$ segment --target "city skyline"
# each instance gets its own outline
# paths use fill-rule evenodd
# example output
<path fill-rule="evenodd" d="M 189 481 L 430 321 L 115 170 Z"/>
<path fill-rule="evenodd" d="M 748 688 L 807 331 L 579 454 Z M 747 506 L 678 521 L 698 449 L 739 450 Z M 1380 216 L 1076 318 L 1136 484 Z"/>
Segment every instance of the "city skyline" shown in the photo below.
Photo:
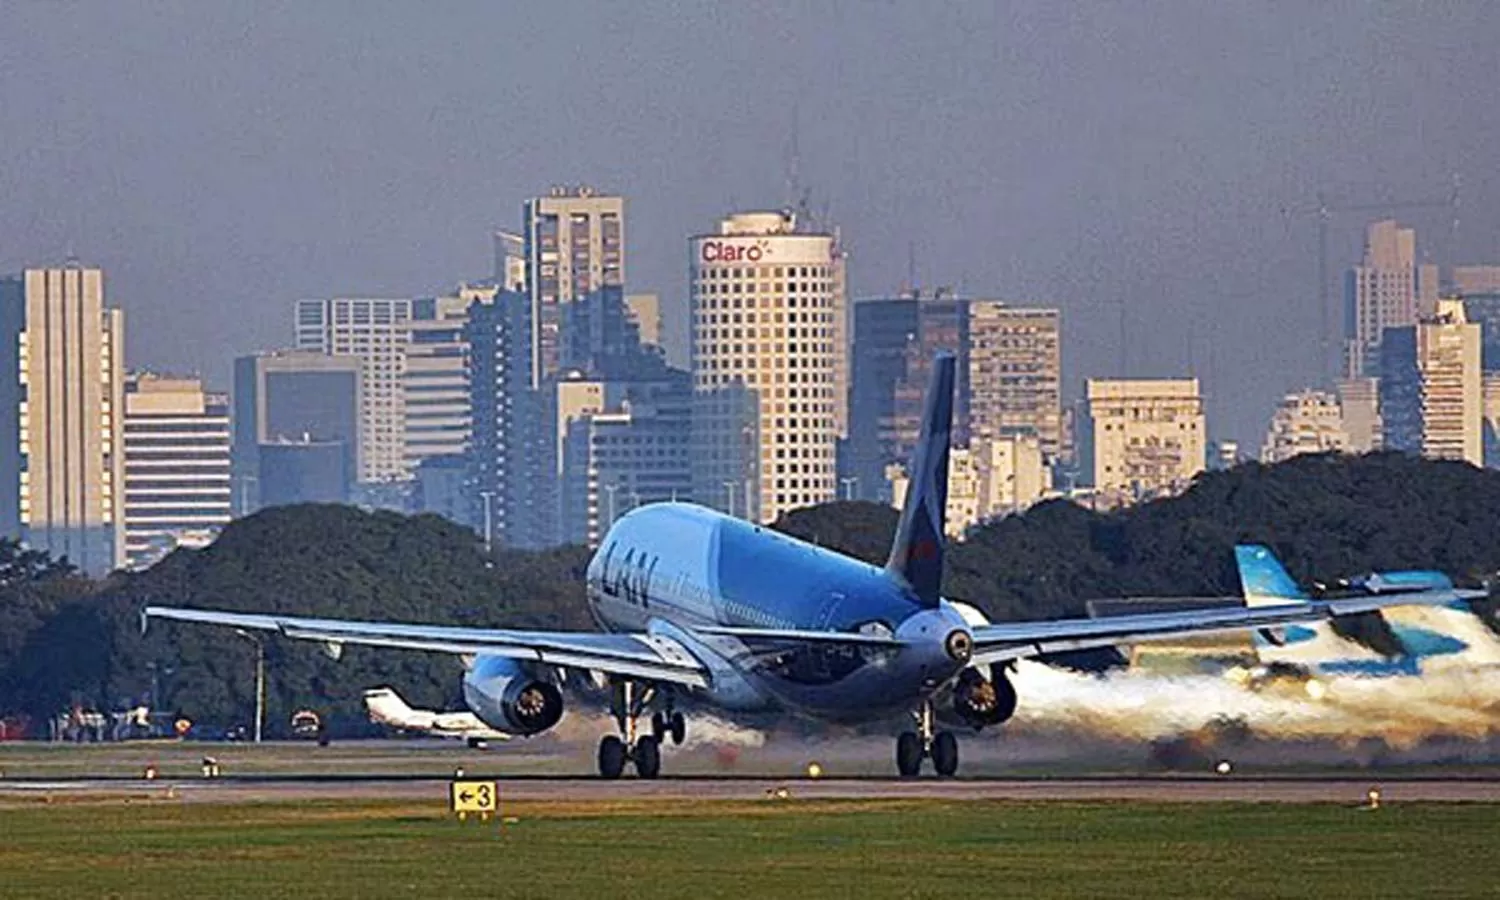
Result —
<path fill-rule="evenodd" d="M 630 199 L 631 287 L 661 294 L 667 344 L 679 361 L 686 344 L 686 238 L 728 210 L 807 204 L 838 227 L 850 253 L 850 297 L 888 295 L 909 281 L 1060 308 L 1065 326 L 1065 398 L 1079 398 L 1083 377 L 1198 375 L 1214 430 L 1254 447 L 1279 397 L 1319 381 L 1316 216 L 1304 210 L 1322 190 L 1344 205 L 1446 195 L 1453 173 L 1462 174 L 1463 210 L 1454 248 L 1443 209 L 1395 213 L 1440 263 L 1482 264 L 1496 260 L 1500 186 L 1487 160 L 1500 132 L 1483 87 L 1496 65 L 1500 14 L 1485 5 L 1208 11 L 1190 6 L 970 9 L 641 6 L 577 16 L 562 8 L 503 23 L 480 7 L 354 15 L 354 7 L 323 4 L 267 17 L 231 7 L 19 7 L 5 38 L 0 100 L 25 127 L 0 135 L 0 189 L 11 210 L 0 230 L 0 271 L 58 262 L 71 251 L 110 272 L 112 301 L 131 314 L 130 367 L 195 372 L 223 387 L 232 357 L 282 345 L 285 304 L 310 296 L 425 296 L 490 272 L 492 230 L 513 225 L 518 204 L 551 184 L 585 181 Z M 1362 228 L 1370 216 L 1333 215 L 1329 256 L 1334 274 L 1358 259 Z M 540 59 L 575 58 L 579 74 L 558 78 Z"/>

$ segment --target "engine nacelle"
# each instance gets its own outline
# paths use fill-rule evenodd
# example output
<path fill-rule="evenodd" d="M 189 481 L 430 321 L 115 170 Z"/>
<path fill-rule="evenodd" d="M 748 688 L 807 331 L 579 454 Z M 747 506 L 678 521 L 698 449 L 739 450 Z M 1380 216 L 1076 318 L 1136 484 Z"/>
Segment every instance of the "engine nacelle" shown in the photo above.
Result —
<path fill-rule="evenodd" d="M 466 674 L 463 683 L 465 701 L 470 710 L 484 723 L 503 732 L 524 736 L 538 734 L 556 725 L 564 711 L 563 695 L 550 672 L 530 664 L 502 657 L 486 656 L 477 659 Z"/>
<path fill-rule="evenodd" d="M 977 667 L 969 667 L 961 672 L 952 690 L 952 712 L 965 724 L 976 729 L 1002 724 L 1013 716 L 1017 706 L 1018 696 L 1006 670 L 998 666 L 990 666 L 988 679 Z"/>

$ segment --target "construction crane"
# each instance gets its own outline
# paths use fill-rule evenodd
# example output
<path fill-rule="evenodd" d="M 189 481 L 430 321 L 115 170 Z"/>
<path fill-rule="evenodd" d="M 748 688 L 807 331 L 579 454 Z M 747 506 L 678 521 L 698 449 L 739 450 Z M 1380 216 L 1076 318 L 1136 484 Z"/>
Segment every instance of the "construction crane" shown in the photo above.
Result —
<path fill-rule="evenodd" d="M 1282 215 L 1315 215 L 1318 223 L 1318 292 L 1320 316 L 1320 368 L 1325 376 L 1329 373 L 1331 350 L 1331 329 L 1329 283 L 1329 256 L 1328 239 L 1331 222 L 1335 215 L 1362 213 L 1378 213 L 1393 214 L 1400 211 L 1439 209 L 1449 209 L 1452 213 L 1449 230 L 1448 253 L 1453 253 L 1459 221 L 1460 177 L 1456 174 L 1452 177 L 1451 188 L 1447 196 L 1392 201 L 1383 203 L 1340 203 L 1332 201 L 1322 190 L 1315 195 L 1315 203 L 1310 206 L 1283 208 Z"/>

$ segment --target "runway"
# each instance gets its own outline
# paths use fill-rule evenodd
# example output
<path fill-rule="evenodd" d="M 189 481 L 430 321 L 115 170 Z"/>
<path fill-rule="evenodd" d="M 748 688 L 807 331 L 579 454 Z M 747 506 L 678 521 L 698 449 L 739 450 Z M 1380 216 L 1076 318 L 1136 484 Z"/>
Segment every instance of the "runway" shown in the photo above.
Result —
<path fill-rule="evenodd" d="M 1379 791 L 1382 804 L 1409 802 L 1500 802 L 1500 778 L 1372 777 L 1244 777 L 1136 776 L 1080 778 L 897 779 L 893 778 L 775 779 L 756 777 L 664 777 L 657 780 L 537 777 L 496 777 L 503 801 L 535 803 L 555 802 L 814 800 L 1089 801 L 1176 803 L 1231 802 L 1282 803 L 1364 803 L 1371 788 Z M 426 777 L 322 777 L 278 776 L 153 780 L 122 778 L 8 779 L 0 782 L 0 803 L 51 800 L 111 799 L 203 803 L 226 803 L 372 799 L 445 801 L 449 780 Z"/>

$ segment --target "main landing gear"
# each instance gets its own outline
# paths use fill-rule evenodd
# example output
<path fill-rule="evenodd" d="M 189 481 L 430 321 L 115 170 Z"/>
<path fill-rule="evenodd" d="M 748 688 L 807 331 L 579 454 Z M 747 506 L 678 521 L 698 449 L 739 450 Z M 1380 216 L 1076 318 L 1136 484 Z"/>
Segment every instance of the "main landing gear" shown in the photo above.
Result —
<path fill-rule="evenodd" d="M 601 777 L 612 780 L 621 777 L 627 764 L 633 763 L 639 778 L 654 779 L 660 774 L 662 740 L 668 736 L 674 744 L 681 744 L 685 737 L 685 720 L 680 712 L 675 711 L 671 692 L 666 693 L 664 709 L 653 712 L 651 733 L 639 734 L 638 720 L 650 704 L 656 689 L 629 681 L 619 681 L 614 684 L 611 706 L 620 734 L 605 736 L 600 743 L 598 753 L 598 767 Z"/>
<path fill-rule="evenodd" d="M 923 759 L 930 757 L 937 775 L 946 777 L 954 775 L 958 769 L 959 759 L 957 738 L 949 731 L 934 732 L 934 717 L 931 701 L 924 701 L 921 709 L 913 714 L 918 728 L 918 732 L 904 731 L 898 736 L 896 747 L 896 761 L 899 774 L 903 777 L 914 777 L 919 775 Z"/>

